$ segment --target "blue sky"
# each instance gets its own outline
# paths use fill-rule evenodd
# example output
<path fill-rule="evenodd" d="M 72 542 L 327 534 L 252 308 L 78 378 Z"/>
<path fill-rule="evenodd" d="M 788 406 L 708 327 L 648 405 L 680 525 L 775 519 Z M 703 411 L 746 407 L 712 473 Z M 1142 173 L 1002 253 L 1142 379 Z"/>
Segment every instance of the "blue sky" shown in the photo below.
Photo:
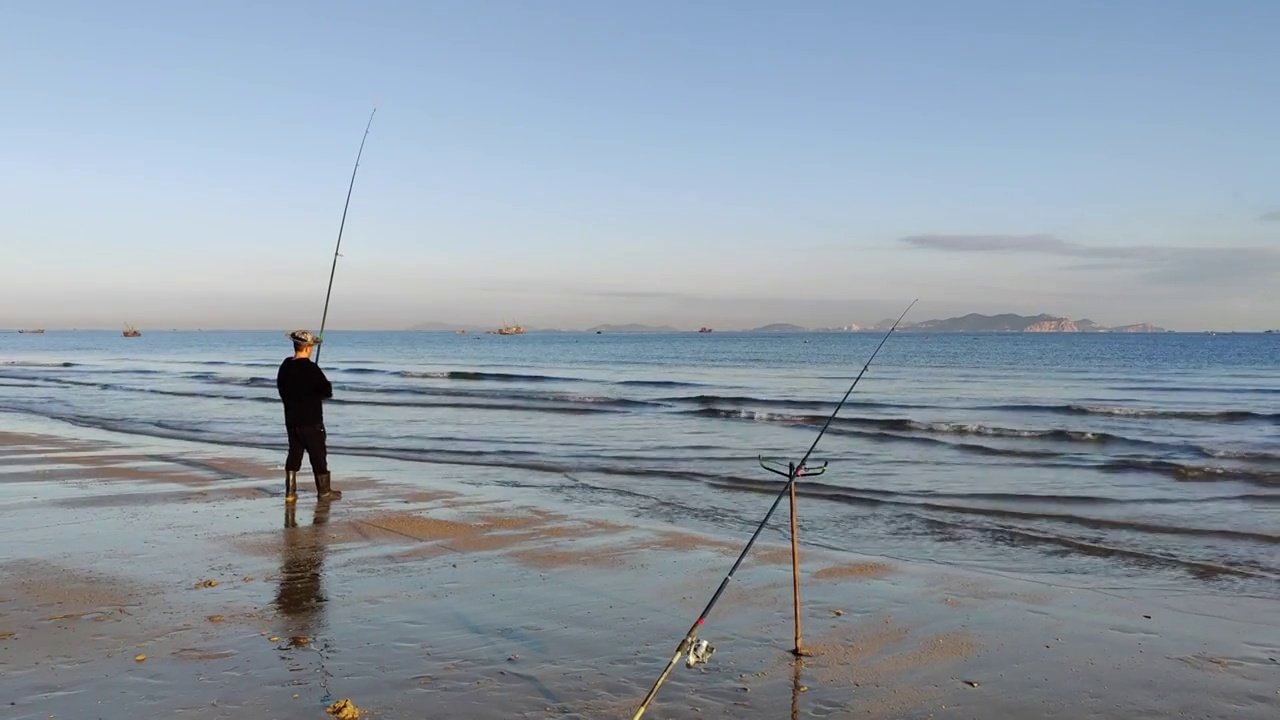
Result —
<path fill-rule="evenodd" d="M 781 322 L 820 325 L 875 322 L 919 296 L 918 318 L 965 312 L 1049 312 L 1113 323 L 1152 321 L 1169 327 L 1242 329 L 1280 326 L 1280 145 L 1280 2 L 649 2 L 473 2 L 27 3 L 9 7 L 0 33 L 4 222 L 0 271 L 0 325 L 266 327 L 317 326 L 347 183 L 368 112 L 379 103 L 354 193 L 330 313 L 331 327 L 400 327 L 427 320 L 560 326 L 633 321 L 726 327 Z"/>

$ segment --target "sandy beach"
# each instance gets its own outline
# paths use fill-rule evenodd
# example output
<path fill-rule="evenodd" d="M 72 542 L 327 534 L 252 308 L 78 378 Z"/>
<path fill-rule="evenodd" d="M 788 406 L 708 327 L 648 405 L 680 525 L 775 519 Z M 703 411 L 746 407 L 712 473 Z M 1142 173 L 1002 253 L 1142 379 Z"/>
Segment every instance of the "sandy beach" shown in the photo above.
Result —
<path fill-rule="evenodd" d="M 596 510 L 538 504 L 514 491 L 502 497 L 467 484 L 467 474 L 494 470 L 445 466 L 414 470 L 414 484 L 398 482 L 378 464 L 341 460 L 334 478 L 344 498 L 318 504 L 305 471 L 296 507 L 283 503 L 280 465 L 269 453 L 143 445 L 140 440 L 69 430 L 55 434 L 0 434 L 0 700 L 6 718 L 324 718 L 332 703 L 349 699 L 365 718 L 629 718 L 745 542 L 748 532 L 701 534 Z M 1266 599 L 1207 600 L 1194 592 L 1153 596 L 1122 588 L 1085 590 L 1029 579 L 803 546 L 803 640 L 813 655 L 797 666 L 792 657 L 791 581 L 784 505 L 701 632 L 717 649 L 709 664 L 691 670 L 679 665 L 646 718 L 1275 718 L 1280 707 L 1280 612 Z"/>

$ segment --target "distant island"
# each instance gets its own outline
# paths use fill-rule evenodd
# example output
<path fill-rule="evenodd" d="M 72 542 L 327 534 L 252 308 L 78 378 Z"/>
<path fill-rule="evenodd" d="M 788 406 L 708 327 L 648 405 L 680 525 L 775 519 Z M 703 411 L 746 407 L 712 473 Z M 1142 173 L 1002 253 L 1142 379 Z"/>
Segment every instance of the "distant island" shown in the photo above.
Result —
<path fill-rule="evenodd" d="M 971 313 L 963 316 L 902 323 L 898 328 L 898 332 L 947 333 L 1162 333 L 1171 331 L 1146 323 L 1140 323 L 1107 327 L 1088 319 L 1075 319 L 1047 314 L 1025 316 L 1009 313 L 993 315 Z M 738 332 L 761 333 L 784 333 L 883 332 L 893 325 L 893 319 L 887 319 L 868 327 L 852 324 L 839 327 L 823 327 L 811 328 L 789 323 L 774 323 Z M 711 328 L 684 330 L 667 325 L 649 325 L 637 323 L 597 325 L 578 332 L 602 334 L 609 333 L 657 333 L 712 332 Z M 422 332 L 454 332 L 477 333 L 492 332 L 497 328 L 468 324 L 457 324 L 433 321 L 416 324 L 408 330 Z M 525 327 L 527 332 L 576 332 L 571 330 Z"/>
<path fill-rule="evenodd" d="M 676 328 L 666 325 L 658 326 L 653 326 L 635 323 L 618 325 L 610 324 L 598 325 L 587 329 L 587 332 L 610 333 L 668 333 L 681 332 Z"/>
<path fill-rule="evenodd" d="M 1028 332 L 1051 333 L 1162 333 L 1170 331 L 1147 323 L 1142 323 L 1107 327 L 1088 319 L 1073 320 L 1066 317 L 1043 314 L 1032 316 L 1023 316 L 1009 313 L 994 315 L 971 314 L 945 319 L 935 319 L 916 322 L 904 322 L 897 327 L 900 332 L 956 333 L 1015 333 Z M 810 328 L 788 323 L 774 323 L 744 331 L 754 333 L 784 333 L 885 332 L 893 325 L 893 319 L 886 319 L 867 328 L 854 324 L 839 327 L 824 327 Z"/>
<path fill-rule="evenodd" d="M 1065 317 L 1042 314 L 1034 316 L 1023 316 L 1015 314 L 984 315 L 973 313 L 962 316 L 945 319 L 928 320 L 915 323 L 904 323 L 898 328 L 915 332 L 954 333 L 1003 333 L 1026 332 L 1051 333 L 1162 333 L 1168 330 L 1150 324 L 1144 323 L 1107 327 L 1088 319 L 1073 320 Z M 891 318 L 876 324 L 872 330 L 886 330 L 894 324 Z"/>
<path fill-rule="evenodd" d="M 1042 314 L 1034 316 L 1023 316 L 1015 314 L 984 315 L 973 313 L 959 317 L 927 320 L 918 322 L 904 322 L 897 327 L 899 332 L 960 333 L 1016 333 L 1027 332 L 1050 333 L 1162 333 L 1170 331 L 1150 324 L 1143 323 L 1109 327 L 1101 325 L 1089 319 L 1074 320 L 1064 317 Z M 751 333 L 816 333 L 853 332 L 885 332 L 893 325 L 893 319 L 887 319 L 867 328 L 852 324 L 840 327 L 828 327 L 810 328 L 788 323 L 774 323 L 744 331 Z"/>
<path fill-rule="evenodd" d="M 553 333 L 576 332 L 605 333 L 677 333 L 683 331 L 667 325 L 653 326 L 635 323 L 628 324 L 602 324 L 582 330 L 567 330 L 552 328 L 542 328 L 526 326 L 522 329 L 527 333 Z M 436 321 L 430 321 L 412 325 L 407 331 L 415 332 L 488 333 L 496 332 L 502 325 L 485 326 L 468 323 L 451 323 Z"/>

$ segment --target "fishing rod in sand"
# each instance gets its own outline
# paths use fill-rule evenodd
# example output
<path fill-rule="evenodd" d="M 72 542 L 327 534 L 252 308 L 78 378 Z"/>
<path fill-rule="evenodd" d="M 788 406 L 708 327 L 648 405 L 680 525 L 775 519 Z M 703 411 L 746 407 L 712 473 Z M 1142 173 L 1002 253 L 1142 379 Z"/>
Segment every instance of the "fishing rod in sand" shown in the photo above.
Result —
<path fill-rule="evenodd" d="M 365 142 L 369 133 L 373 117 L 377 109 L 376 103 L 368 121 L 360 145 L 349 185 L 337 239 L 325 301 L 319 333 L 319 337 L 322 342 L 334 278 L 336 271 L 336 266 L 339 255 L 343 231 L 356 176 Z M 317 363 L 322 345 L 316 344 L 311 360 Z"/>
<path fill-rule="evenodd" d="M 806 472 L 806 464 L 821 439 L 880 350 L 910 309 L 917 303 L 918 299 L 912 302 L 886 333 L 864 365 L 799 462 L 790 464 L 787 472 L 788 480 L 712 597 L 686 635 L 680 642 L 672 658 L 634 714 L 631 720 L 639 720 L 682 656 L 688 653 L 686 664 L 690 668 L 708 661 L 714 650 L 706 640 L 697 641 L 697 633 L 731 581 L 734 575 L 783 499 L 791 493 L 798 478 Z M 822 467 L 812 474 L 819 474 L 825 467 L 825 462 Z M 795 651 L 798 655 L 801 649 L 797 646 Z"/>

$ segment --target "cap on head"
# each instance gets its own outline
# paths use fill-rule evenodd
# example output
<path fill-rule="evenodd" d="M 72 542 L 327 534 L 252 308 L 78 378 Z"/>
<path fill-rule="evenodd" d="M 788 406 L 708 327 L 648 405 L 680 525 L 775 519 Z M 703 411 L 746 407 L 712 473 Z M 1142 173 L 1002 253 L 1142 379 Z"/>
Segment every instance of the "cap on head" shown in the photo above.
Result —
<path fill-rule="evenodd" d="M 308 330 L 296 330 L 288 334 L 294 343 L 305 346 L 312 346 L 320 344 L 322 340 Z"/>

